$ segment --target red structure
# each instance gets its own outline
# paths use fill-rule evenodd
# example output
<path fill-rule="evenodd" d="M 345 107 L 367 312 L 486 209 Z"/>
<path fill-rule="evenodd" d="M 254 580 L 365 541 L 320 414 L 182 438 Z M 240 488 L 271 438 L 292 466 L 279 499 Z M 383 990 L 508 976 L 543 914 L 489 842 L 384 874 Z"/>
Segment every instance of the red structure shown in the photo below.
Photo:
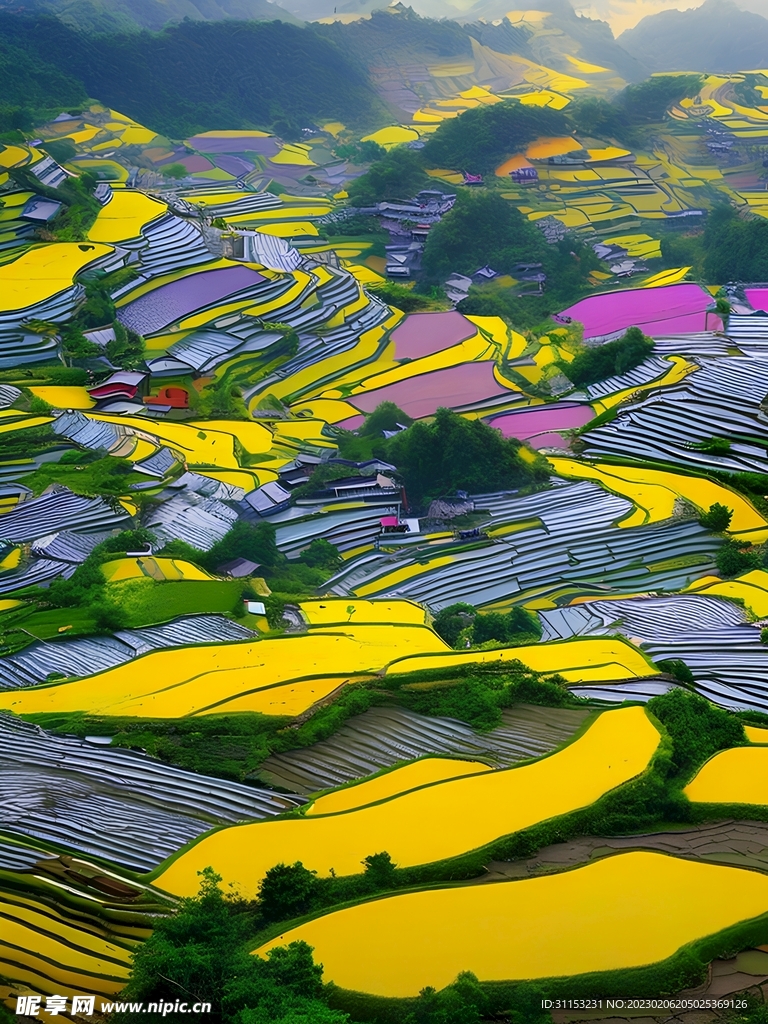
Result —
<path fill-rule="evenodd" d="M 140 372 L 120 371 L 114 373 L 99 385 L 88 389 L 90 396 L 97 401 L 104 401 L 110 399 L 121 399 L 134 400 L 137 396 L 148 375 Z"/>
<path fill-rule="evenodd" d="M 181 387 L 169 386 L 160 389 L 157 395 L 146 396 L 143 400 L 146 405 L 156 405 L 169 406 L 176 409 L 187 409 L 189 406 L 189 396 L 187 390 Z"/>

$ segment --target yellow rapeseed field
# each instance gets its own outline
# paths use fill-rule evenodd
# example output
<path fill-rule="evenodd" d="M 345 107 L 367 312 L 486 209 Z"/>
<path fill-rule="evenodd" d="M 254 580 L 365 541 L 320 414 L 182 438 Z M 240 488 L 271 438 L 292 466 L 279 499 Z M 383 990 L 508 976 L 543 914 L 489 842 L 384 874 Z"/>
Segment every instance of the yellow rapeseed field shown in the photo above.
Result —
<path fill-rule="evenodd" d="M 719 803 L 768 804 L 768 746 L 752 746 L 733 748 L 721 751 L 707 761 L 684 791 L 692 802 Z M 754 730 L 761 733 L 768 737 L 768 730 Z M 768 742 L 767 738 L 756 740 L 763 743 Z M 748 731 L 748 739 L 755 741 Z"/>
<path fill-rule="evenodd" d="M 635 466 L 619 466 L 599 463 L 591 464 L 568 458 L 553 457 L 548 460 L 557 474 L 569 478 L 596 480 L 607 489 L 630 499 L 638 506 L 634 514 L 624 519 L 619 525 L 627 527 L 662 521 L 671 517 L 676 499 L 683 498 L 704 511 L 715 503 L 721 503 L 734 511 L 728 532 L 760 543 L 768 538 L 768 523 L 746 498 L 725 486 L 702 477 L 690 476 Z"/>
<path fill-rule="evenodd" d="M 89 394 L 85 387 L 71 386 L 41 385 L 32 387 L 29 390 L 36 396 L 51 404 L 54 408 L 81 409 L 91 409 L 95 403 Z"/>
<path fill-rule="evenodd" d="M 329 676 L 380 671 L 390 660 L 410 651 L 441 652 L 448 649 L 442 640 L 427 626 L 381 624 L 343 627 L 267 640 L 154 651 L 141 658 L 75 682 L 48 685 L 0 694 L 0 706 L 22 714 L 49 711 L 86 711 L 98 714 L 172 718 L 208 712 L 217 713 L 233 710 L 263 710 L 265 700 L 271 705 L 282 698 L 281 685 L 300 680 L 317 680 Z M 263 711 L 272 714 L 299 714 L 320 699 L 305 687 L 303 701 L 294 701 L 290 710 Z M 343 675 L 330 685 L 331 691 L 347 677 Z"/>
<path fill-rule="evenodd" d="M 92 241 L 117 244 L 121 242 L 139 238 L 142 230 L 148 223 L 156 219 L 167 211 L 167 205 L 141 192 L 128 189 L 117 189 L 113 191 L 111 200 L 101 209 L 87 237 Z"/>
<path fill-rule="evenodd" d="M 201 581 L 215 579 L 211 575 L 189 562 L 179 559 L 157 557 L 131 558 L 126 557 L 112 560 L 100 566 L 107 582 L 115 582 L 129 579 L 150 578 L 160 581 L 171 580 Z"/>
<path fill-rule="evenodd" d="M 743 601 L 746 608 L 759 618 L 768 617 L 768 574 L 765 570 L 757 569 L 732 580 L 721 580 L 715 577 L 707 577 L 695 582 L 687 589 L 691 591 L 709 596 L 719 596 Z"/>
<path fill-rule="evenodd" d="M 372 779 L 331 792 L 315 800 L 306 813 L 310 815 L 333 814 L 364 806 L 434 783 L 489 771 L 489 766 L 483 763 L 449 758 L 430 757 L 418 760 L 404 766 L 379 775 Z"/>
<path fill-rule="evenodd" d="M 76 275 L 91 263 L 113 251 L 110 246 L 92 243 L 86 244 L 63 242 L 29 248 L 11 262 L 0 266 L 0 294 L 2 298 L 2 309 L 9 311 L 22 310 L 62 291 L 71 286 Z"/>
<path fill-rule="evenodd" d="M 656 852 L 631 852 L 609 857 L 575 870 L 523 880 L 425 891 L 371 901 L 318 918 L 280 935 L 254 952 L 263 956 L 272 947 L 303 939 L 313 947 L 316 960 L 324 964 L 324 978 L 344 988 L 393 997 L 415 996 L 426 985 L 439 989 L 453 981 L 460 971 L 471 971 L 482 981 L 533 979 L 636 967 L 664 960 L 688 943 L 768 911 L 768 877 L 758 872 L 674 858 Z"/>
<path fill-rule="evenodd" d="M 630 707 L 602 713 L 585 733 L 560 752 L 528 765 L 450 780 L 421 788 L 367 807 L 327 816 L 276 820 L 228 828 L 212 833 L 171 862 L 155 881 L 159 887 L 179 895 L 193 895 L 198 889 L 198 872 L 209 865 L 245 895 L 252 897 L 266 871 L 277 863 L 301 860 L 307 868 L 327 877 L 333 869 L 339 875 L 357 874 L 366 855 L 385 850 L 399 866 L 424 864 L 456 856 L 535 823 L 590 804 L 601 795 L 644 771 L 661 738 L 642 707 Z"/>
<path fill-rule="evenodd" d="M 406 599 L 384 600 L 365 600 L 341 598 L 329 598 L 321 600 L 303 601 L 300 606 L 303 615 L 311 626 L 322 626 L 352 623 L 396 623 L 423 624 L 426 620 L 426 611 L 422 606 Z"/>
<path fill-rule="evenodd" d="M 750 742 L 758 744 L 768 744 L 768 729 L 747 725 L 745 728 L 745 734 Z"/>
<path fill-rule="evenodd" d="M 50 908 L 28 898 L 15 902 L 3 897 L 0 901 L 0 915 L 3 925 L 0 935 L 0 971 L 5 977 L 29 986 L 35 991 L 61 994 L 96 993 L 107 995 L 118 992 L 127 980 L 130 968 L 130 951 L 91 932 L 74 926 L 57 915 L 53 916 Z"/>
<path fill-rule="evenodd" d="M 652 675 L 659 672 L 638 649 L 620 637 L 590 637 L 570 640 L 483 651 L 452 651 L 447 654 L 406 657 L 391 663 L 386 674 L 400 673 L 450 667 L 462 664 L 499 661 L 519 660 L 528 667 L 536 671 L 561 675 L 569 682 L 594 682 Z"/>

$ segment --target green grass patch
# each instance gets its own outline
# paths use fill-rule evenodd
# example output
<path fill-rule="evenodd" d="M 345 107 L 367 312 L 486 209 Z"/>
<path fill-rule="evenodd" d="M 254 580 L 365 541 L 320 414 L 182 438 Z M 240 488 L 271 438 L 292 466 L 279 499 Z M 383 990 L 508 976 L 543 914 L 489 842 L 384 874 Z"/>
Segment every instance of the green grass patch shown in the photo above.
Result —
<path fill-rule="evenodd" d="M 135 628 L 168 621 L 179 616 L 193 614 L 220 614 L 231 615 L 243 608 L 241 600 L 244 584 L 238 580 L 188 581 L 172 581 L 158 582 L 148 578 L 140 578 L 105 584 L 104 595 L 107 602 L 117 607 L 123 620 L 122 628 Z"/>
<path fill-rule="evenodd" d="M 66 453 L 61 461 L 43 463 L 36 471 L 24 477 L 24 484 L 32 489 L 35 495 L 39 495 L 52 484 L 61 484 L 77 494 L 88 496 L 115 496 L 128 493 L 132 483 L 145 482 L 149 479 L 146 475 L 134 471 L 129 460 L 107 456 L 94 459 L 94 453 L 73 451 Z"/>

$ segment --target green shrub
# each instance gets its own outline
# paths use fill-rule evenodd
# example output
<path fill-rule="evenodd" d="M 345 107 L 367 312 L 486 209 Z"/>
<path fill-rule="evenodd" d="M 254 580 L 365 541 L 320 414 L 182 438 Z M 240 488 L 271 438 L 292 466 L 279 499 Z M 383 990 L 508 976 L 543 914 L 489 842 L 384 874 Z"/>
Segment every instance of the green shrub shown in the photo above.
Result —
<path fill-rule="evenodd" d="M 725 532 L 728 528 L 731 522 L 733 515 L 733 510 L 722 504 L 717 502 L 712 504 L 707 512 L 703 513 L 699 516 L 699 521 L 701 525 L 716 532 L 721 533 Z"/>
<path fill-rule="evenodd" d="M 642 363 L 652 353 L 654 344 L 652 339 L 646 337 L 638 327 L 630 327 L 621 338 L 595 347 L 582 349 L 570 363 L 564 363 L 560 366 L 564 374 L 579 388 L 610 377 L 628 372 Z"/>
<path fill-rule="evenodd" d="M 272 922 L 290 919 L 305 914 L 311 907 L 319 885 L 315 872 L 309 870 L 298 860 L 292 865 L 278 864 L 268 870 L 258 886 L 258 898 L 260 910 L 266 921 Z"/>

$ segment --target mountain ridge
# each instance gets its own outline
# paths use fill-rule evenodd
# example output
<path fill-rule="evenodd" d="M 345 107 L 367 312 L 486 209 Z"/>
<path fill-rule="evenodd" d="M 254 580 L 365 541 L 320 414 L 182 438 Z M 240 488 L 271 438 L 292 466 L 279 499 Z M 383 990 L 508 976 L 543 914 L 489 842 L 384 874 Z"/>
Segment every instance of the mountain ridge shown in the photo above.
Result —
<path fill-rule="evenodd" d="M 731 0 L 706 0 L 702 6 L 684 11 L 672 10 L 650 15 L 640 21 L 637 26 L 622 33 L 616 42 L 633 57 L 647 66 L 651 72 L 672 71 L 702 71 L 732 73 L 751 67 L 765 67 L 768 50 L 768 20 L 758 14 L 742 10 Z"/>

